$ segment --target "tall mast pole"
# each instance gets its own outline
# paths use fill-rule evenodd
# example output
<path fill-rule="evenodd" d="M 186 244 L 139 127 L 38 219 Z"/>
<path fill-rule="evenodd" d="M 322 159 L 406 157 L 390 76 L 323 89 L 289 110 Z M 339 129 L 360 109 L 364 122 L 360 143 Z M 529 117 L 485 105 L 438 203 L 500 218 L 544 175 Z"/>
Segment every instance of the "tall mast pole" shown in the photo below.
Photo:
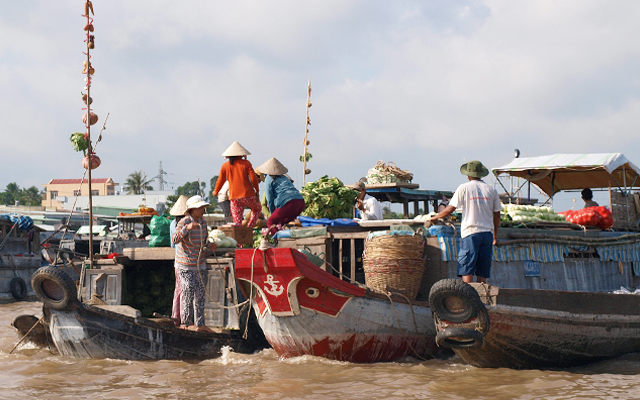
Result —
<path fill-rule="evenodd" d="M 311 92 L 310 79 L 309 75 L 308 86 L 308 93 L 306 107 L 306 115 L 305 132 L 303 144 L 304 144 L 304 150 L 302 158 L 303 166 L 303 187 L 306 183 L 306 175 L 309 173 L 306 167 L 308 150 L 307 146 L 308 146 L 309 142 L 308 138 L 309 128 L 310 123 L 309 110 L 311 106 L 310 98 Z"/>
<path fill-rule="evenodd" d="M 87 159 L 88 179 L 89 201 L 89 262 L 90 268 L 93 268 L 94 255 L 93 248 L 93 226 L 92 193 L 92 175 L 93 149 L 91 139 L 91 124 L 98 121 L 93 121 L 91 109 L 92 100 L 90 96 L 90 92 L 93 69 L 91 65 L 91 60 L 90 51 L 94 46 L 94 37 L 91 33 L 93 32 L 92 18 L 89 15 L 94 13 L 92 4 L 90 0 L 86 0 L 84 8 L 84 17 L 86 17 L 86 25 L 85 25 L 87 49 L 86 54 L 85 78 L 86 84 L 86 119 L 85 119 L 87 147 Z"/>

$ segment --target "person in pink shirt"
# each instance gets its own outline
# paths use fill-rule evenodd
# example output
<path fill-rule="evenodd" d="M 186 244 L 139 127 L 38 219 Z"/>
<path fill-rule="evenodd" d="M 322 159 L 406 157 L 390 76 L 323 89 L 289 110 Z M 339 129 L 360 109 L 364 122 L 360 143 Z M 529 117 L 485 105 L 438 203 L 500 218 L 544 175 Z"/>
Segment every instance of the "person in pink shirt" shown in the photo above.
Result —
<path fill-rule="evenodd" d="M 202 271 L 206 270 L 206 257 L 216 250 L 216 243 L 209 243 L 207 225 L 203 217 L 208 204 L 200 195 L 190 197 L 186 202 L 185 217 L 178 222 L 176 229 L 171 239 L 176 248 L 175 267 L 178 269 L 181 287 L 180 308 L 181 328 L 195 330 L 201 332 L 211 332 L 211 329 L 205 326 L 204 308 L 205 304 L 205 292 L 202 275 Z"/>

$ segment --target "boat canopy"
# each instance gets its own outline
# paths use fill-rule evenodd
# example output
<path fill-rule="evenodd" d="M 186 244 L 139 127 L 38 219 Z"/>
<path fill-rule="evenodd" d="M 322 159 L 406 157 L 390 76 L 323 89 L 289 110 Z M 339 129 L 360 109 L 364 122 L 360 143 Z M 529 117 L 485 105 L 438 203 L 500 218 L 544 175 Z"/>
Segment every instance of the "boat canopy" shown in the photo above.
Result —
<path fill-rule="evenodd" d="M 551 197 L 556 193 L 563 190 L 590 188 L 602 188 L 617 187 L 623 190 L 627 188 L 640 187 L 640 169 L 632 163 L 621 153 L 599 153 L 595 154 L 557 154 L 537 157 L 515 158 L 509 163 L 501 167 L 492 169 L 493 174 L 497 177 L 503 174 L 523 178 L 531 182 Z"/>

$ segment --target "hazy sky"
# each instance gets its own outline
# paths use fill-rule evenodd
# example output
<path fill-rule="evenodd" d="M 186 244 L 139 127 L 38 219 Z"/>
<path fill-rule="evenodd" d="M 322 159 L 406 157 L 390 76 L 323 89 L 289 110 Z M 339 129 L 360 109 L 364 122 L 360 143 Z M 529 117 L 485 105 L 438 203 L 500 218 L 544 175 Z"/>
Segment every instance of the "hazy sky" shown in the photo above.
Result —
<path fill-rule="evenodd" d="M 94 0 L 96 46 L 91 55 L 95 74 L 92 88 L 93 106 L 101 120 L 93 130 L 97 131 L 107 113 L 111 115 L 97 151 L 103 162 L 93 177 L 111 177 L 120 184 L 136 169 L 155 177 L 162 161 L 169 189 L 199 178 L 207 182 L 218 173 L 224 149 L 236 139 L 253 153 L 249 159 L 256 167 L 274 155 L 287 167 L 298 185 L 301 177 L 307 79 L 312 79 L 309 181 L 326 174 L 352 184 L 381 160 L 411 171 L 422 189 L 453 190 L 466 179 L 459 173 L 460 164 L 478 158 L 490 168 L 508 164 L 516 147 L 526 156 L 565 153 L 623 152 L 632 162 L 639 163 L 640 93 L 640 3 L 633 1 L 454 1 L 354 1 L 350 0 L 292 1 L 236 1 Z M 81 154 L 73 151 L 68 136 L 81 130 L 84 46 L 83 0 L 0 0 L 0 133 L 2 148 L 0 190 L 10 182 L 39 187 L 53 178 L 81 178 Z"/>

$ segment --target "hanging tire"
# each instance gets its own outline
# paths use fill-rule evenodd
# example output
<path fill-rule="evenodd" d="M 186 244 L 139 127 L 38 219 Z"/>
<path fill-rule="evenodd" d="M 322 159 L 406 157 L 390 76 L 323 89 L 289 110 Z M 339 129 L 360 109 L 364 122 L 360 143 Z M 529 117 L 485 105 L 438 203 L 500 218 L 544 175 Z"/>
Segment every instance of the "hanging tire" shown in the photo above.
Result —
<path fill-rule="evenodd" d="M 55 267 L 48 266 L 38 269 L 33 275 L 31 281 L 33 289 L 37 296 L 44 304 L 52 309 L 66 311 L 72 308 L 78 303 L 76 286 L 72 279 L 65 273 L 61 270 Z"/>
<path fill-rule="evenodd" d="M 481 301 L 477 292 L 472 286 L 460 280 L 452 279 L 444 279 L 435 283 L 430 291 L 429 298 L 429 302 L 432 310 L 441 320 L 456 323 L 464 322 L 477 316 L 480 308 L 484 306 Z"/>
<path fill-rule="evenodd" d="M 13 297 L 17 300 L 21 300 L 25 298 L 27 294 L 27 286 L 24 280 L 20 277 L 14 277 L 10 282 L 10 290 Z"/>
<path fill-rule="evenodd" d="M 438 332 L 436 336 L 436 343 L 440 346 L 454 349 L 473 348 L 482 346 L 483 342 L 483 335 L 481 332 L 471 329 L 456 327 L 450 327 Z"/>

